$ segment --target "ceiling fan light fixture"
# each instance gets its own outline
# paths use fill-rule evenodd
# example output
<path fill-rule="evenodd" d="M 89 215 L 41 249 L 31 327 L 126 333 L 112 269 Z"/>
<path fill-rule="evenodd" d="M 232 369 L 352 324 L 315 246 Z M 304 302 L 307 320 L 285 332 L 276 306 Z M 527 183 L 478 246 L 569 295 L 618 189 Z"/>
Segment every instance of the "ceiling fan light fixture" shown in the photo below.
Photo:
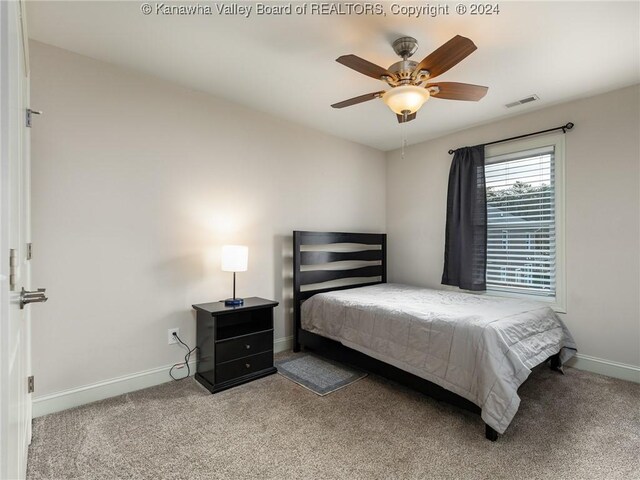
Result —
<path fill-rule="evenodd" d="M 391 89 L 384 93 L 382 100 L 392 111 L 398 115 L 402 115 L 406 112 L 410 114 L 416 113 L 430 97 L 430 92 L 424 88 L 412 85 L 402 85 Z"/>
<path fill-rule="evenodd" d="M 337 58 L 337 62 L 362 74 L 377 80 L 381 80 L 390 86 L 391 90 L 374 92 L 358 96 L 330 105 L 334 108 L 343 108 L 380 98 L 396 114 L 398 123 L 404 123 L 414 120 L 417 112 L 430 97 L 446 100 L 471 101 L 478 101 L 486 95 L 488 87 L 456 82 L 447 82 L 425 83 L 446 72 L 466 58 L 477 49 L 474 43 L 468 38 L 457 35 L 417 63 L 409 59 L 417 48 L 417 41 L 411 37 L 402 37 L 393 43 L 394 50 L 403 59 L 387 68 L 381 67 L 353 54 L 343 55 Z"/>

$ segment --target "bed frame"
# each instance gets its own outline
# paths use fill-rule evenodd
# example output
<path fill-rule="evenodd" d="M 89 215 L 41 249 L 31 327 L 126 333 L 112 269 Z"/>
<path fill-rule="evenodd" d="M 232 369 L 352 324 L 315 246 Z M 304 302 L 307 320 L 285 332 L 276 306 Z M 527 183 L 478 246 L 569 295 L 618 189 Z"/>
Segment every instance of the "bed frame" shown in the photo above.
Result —
<path fill-rule="evenodd" d="M 294 332 L 294 351 L 298 352 L 302 348 L 313 351 L 337 361 L 349 364 L 407 386 L 434 398 L 478 414 L 482 413 L 480 407 L 468 400 L 433 383 L 393 366 L 347 347 L 338 342 L 304 330 L 301 325 L 301 304 L 312 296 L 319 293 L 385 283 L 387 278 L 386 234 L 293 231 Z M 485 437 L 492 441 L 497 440 L 498 434 L 494 429 L 485 424 Z M 354 262 L 340 270 L 330 269 L 333 262 Z M 551 368 L 560 370 L 559 353 L 551 358 Z M 332 244 L 353 244 L 351 249 L 328 248 Z M 323 286 L 323 282 L 334 282 Z"/>

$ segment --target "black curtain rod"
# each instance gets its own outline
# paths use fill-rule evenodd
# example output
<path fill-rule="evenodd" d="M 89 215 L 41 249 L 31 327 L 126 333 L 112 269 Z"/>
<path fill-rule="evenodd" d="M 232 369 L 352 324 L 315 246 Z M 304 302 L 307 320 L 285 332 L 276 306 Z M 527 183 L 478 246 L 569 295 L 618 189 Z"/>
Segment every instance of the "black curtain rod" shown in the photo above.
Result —
<path fill-rule="evenodd" d="M 554 131 L 561 130 L 565 133 L 569 130 L 571 130 L 574 126 L 573 122 L 569 122 L 563 126 L 555 127 L 550 129 L 544 130 L 522 135 L 512 137 L 483 144 L 483 146 L 487 146 L 527 137 L 537 135 Z M 456 151 L 450 149 L 447 153 L 452 154 Z"/>

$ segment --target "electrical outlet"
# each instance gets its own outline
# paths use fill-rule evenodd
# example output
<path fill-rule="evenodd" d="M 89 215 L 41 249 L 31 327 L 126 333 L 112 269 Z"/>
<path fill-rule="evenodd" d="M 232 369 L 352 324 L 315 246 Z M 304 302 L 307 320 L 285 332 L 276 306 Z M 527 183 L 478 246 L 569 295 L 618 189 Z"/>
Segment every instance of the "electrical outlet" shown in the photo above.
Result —
<path fill-rule="evenodd" d="M 176 335 L 179 335 L 179 328 L 170 328 L 172 329 L 168 329 L 168 344 L 174 344 L 178 343 L 176 338 L 173 334 L 175 331 Z"/>

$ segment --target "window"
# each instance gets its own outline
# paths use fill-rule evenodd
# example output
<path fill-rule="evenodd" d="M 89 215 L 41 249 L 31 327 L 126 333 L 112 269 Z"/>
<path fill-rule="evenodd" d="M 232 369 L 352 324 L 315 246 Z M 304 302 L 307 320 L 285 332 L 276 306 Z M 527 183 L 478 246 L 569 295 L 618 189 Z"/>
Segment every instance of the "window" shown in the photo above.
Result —
<path fill-rule="evenodd" d="M 486 178 L 488 223 L 487 230 L 487 291 L 494 294 L 531 297 L 551 302 L 557 311 L 564 311 L 563 205 L 563 181 L 564 137 L 557 136 L 551 138 L 547 137 L 504 145 L 487 147 L 485 173 Z"/>

